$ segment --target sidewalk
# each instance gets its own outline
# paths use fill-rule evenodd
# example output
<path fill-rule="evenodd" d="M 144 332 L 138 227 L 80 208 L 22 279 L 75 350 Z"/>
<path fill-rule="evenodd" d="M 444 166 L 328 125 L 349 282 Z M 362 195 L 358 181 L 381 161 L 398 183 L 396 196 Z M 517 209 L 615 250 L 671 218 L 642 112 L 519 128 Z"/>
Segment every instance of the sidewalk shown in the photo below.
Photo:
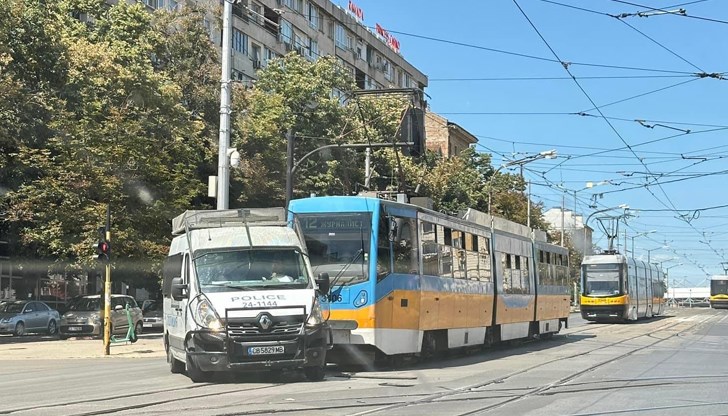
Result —
<path fill-rule="evenodd" d="M 104 355 L 104 349 L 102 340 L 86 338 L 62 340 L 46 337 L 30 336 L 18 338 L 8 337 L 0 337 L 0 361 L 5 360 L 34 359 L 73 359 L 96 358 L 127 358 L 166 357 L 161 334 L 143 336 L 135 343 L 111 343 L 109 356 Z"/>

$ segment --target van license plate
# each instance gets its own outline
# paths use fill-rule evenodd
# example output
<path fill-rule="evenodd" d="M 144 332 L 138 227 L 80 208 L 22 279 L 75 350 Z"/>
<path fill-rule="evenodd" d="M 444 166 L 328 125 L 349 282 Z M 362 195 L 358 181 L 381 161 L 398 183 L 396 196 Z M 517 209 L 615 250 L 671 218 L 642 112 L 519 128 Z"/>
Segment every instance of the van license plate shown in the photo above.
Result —
<path fill-rule="evenodd" d="M 261 355 L 280 354 L 284 354 L 284 346 L 264 346 L 262 347 L 248 347 L 248 355 Z"/>
<path fill-rule="evenodd" d="M 70 331 L 76 332 L 80 332 L 82 329 L 82 327 L 78 326 L 71 326 L 67 329 Z"/>

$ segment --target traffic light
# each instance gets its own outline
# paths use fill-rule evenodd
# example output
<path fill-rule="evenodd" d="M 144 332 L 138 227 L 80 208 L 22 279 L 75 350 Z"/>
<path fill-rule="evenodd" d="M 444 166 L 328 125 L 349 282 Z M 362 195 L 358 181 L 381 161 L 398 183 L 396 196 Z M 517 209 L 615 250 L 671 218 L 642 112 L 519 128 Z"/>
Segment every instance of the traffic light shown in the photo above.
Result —
<path fill-rule="evenodd" d="M 106 231 L 104 227 L 100 227 L 99 232 L 101 236 L 97 245 L 97 253 L 98 255 L 97 260 L 104 262 L 108 262 L 110 258 L 110 249 L 111 251 L 110 242 L 106 238 Z"/>

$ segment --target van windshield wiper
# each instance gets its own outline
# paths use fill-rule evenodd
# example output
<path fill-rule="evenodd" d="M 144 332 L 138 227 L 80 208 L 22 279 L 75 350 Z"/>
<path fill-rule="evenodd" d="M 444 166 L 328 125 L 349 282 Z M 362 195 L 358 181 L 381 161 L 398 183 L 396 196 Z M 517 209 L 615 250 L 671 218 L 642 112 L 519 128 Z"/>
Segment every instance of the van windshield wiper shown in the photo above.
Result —
<path fill-rule="evenodd" d="M 245 290 L 256 290 L 255 286 L 235 284 L 235 282 L 231 281 L 214 281 L 209 283 L 205 284 L 205 286 L 217 286 L 217 287 L 221 286 L 231 288 Z"/>

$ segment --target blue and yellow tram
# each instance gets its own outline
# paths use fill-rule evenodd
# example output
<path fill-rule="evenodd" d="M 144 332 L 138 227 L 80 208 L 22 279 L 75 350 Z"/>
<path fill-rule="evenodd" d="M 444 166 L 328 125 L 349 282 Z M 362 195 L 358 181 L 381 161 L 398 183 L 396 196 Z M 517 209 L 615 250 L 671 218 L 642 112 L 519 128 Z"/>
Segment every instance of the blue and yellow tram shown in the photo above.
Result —
<path fill-rule="evenodd" d="M 336 362 L 368 362 L 378 356 L 429 355 L 452 348 L 488 345 L 496 342 L 556 333 L 567 322 L 570 310 L 567 278 L 568 257 L 566 249 L 540 241 L 534 244 L 526 227 L 500 219 L 495 220 L 495 230 L 491 230 L 490 218 L 485 214 L 470 209 L 460 217 L 454 217 L 415 205 L 362 196 L 310 197 L 291 201 L 289 210 L 302 230 L 314 272 L 329 274 L 332 288 L 328 297 L 335 349 L 329 356 Z"/>
<path fill-rule="evenodd" d="M 711 275 L 710 290 L 710 307 L 716 309 L 721 308 L 728 309 L 728 275 Z"/>
<path fill-rule="evenodd" d="M 664 297 L 666 289 L 663 272 L 653 265 L 627 257 L 618 253 L 606 253 L 601 255 L 586 256 L 582 263 L 582 292 L 580 298 L 580 306 L 582 317 L 587 320 L 602 322 L 612 322 L 635 321 L 640 318 L 648 318 L 664 313 L 665 301 Z"/>

